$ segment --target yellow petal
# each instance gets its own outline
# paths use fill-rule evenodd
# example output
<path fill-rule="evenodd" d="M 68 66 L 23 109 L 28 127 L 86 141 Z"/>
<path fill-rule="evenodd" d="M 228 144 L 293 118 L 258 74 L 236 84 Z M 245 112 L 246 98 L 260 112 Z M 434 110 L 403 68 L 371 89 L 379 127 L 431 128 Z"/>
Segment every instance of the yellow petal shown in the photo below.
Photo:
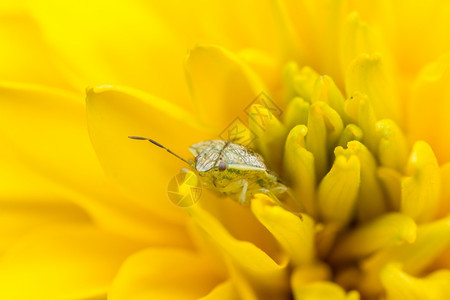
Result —
<path fill-rule="evenodd" d="M 314 263 L 315 257 L 314 232 L 314 220 L 307 215 L 303 213 L 303 221 L 297 216 L 279 206 L 274 206 L 268 196 L 259 193 L 251 202 L 251 209 L 260 222 L 271 232 L 283 249 L 288 255 L 295 266 L 300 266 Z"/>
<path fill-rule="evenodd" d="M 139 91 L 131 89 L 108 86 L 102 86 L 88 90 L 87 101 L 87 111 L 90 136 L 100 161 L 105 170 L 123 187 L 126 194 L 155 211 L 174 221 L 180 221 L 181 214 L 169 200 L 166 194 L 166 188 L 171 178 L 175 176 L 182 167 L 187 167 L 187 165 L 162 149 L 155 146 L 148 142 L 132 140 L 127 136 L 144 136 L 149 137 L 166 146 L 179 155 L 188 159 L 187 150 L 189 146 L 204 139 L 202 133 L 193 117 L 175 105 Z"/>
<path fill-rule="evenodd" d="M 376 170 L 377 172 L 377 162 L 371 153 L 364 145 L 357 141 L 350 141 L 347 145 L 349 151 L 358 157 L 360 164 L 360 184 L 358 197 L 356 205 L 357 212 L 356 212 L 358 220 L 362 222 L 367 221 L 386 212 L 386 205 L 382 188 L 378 180 Z"/>
<path fill-rule="evenodd" d="M 332 282 L 326 281 L 319 281 L 297 286 L 293 285 L 294 298 L 298 300 L 329 300 L 333 299 L 340 300 L 359 300 L 360 298 L 358 292 L 354 291 L 347 293 L 343 288 L 336 284 Z"/>
<path fill-rule="evenodd" d="M 440 170 L 432 149 L 429 145 L 424 142 L 418 141 L 413 147 L 412 152 L 406 170 L 408 177 L 402 178 L 402 200 L 401 211 L 414 219 L 418 222 L 422 222 L 432 220 L 436 215 L 440 201 L 441 191 L 441 181 Z"/>
<path fill-rule="evenodd" d="M 330 259 L 336 263 L 343 264 L 351 260 L 357 260 L 373 253 L 382 248 L 396 245 L 400 245 L 406 242 L 411 243 L 415 242 L 417 226 L 412 219 L 404 215 L 397 213 L 385 214 L 378 218 L 357 228 L 346 234 L 343 238 L 339 240 L 334 250 Z"/>
<path fill-rule="evenodd" d="M 307 124 L 309 108 L 310 106 L 308 102 L 299 97 L 293 97 L 289 102 L 283 114 L 283 122 L 288 130 L 291 130 L 294 126 L 299 125 L 305 125 Z"/>
<path fill-rule="evenodd" d="M 306 138 L 306 148 L 314 155 L 316 172 L 317 179 L 324 176 L 328 167 L 328 152 L 332 150 L 335 146 L 343 129 L 343 124 L 342 120 L 335 110 L 333 110 L 330 106 L 323 102 L 315 102 L 310 107 L 308 118 L 308 134 Z"/>
<path fill-rule="evenodd" d="M 128 258 L 121 267 L 111 286 L 108 296 L 110 300 L 125 299 L 135 300 L 142 299 L 197 299 L 207 294 L 219 283 L 223 280 L 223 275 L 213 262 L 192 252 L 177 249 L 167 248 L 156 248 L 152 249 L 147 249 L 137 253 Z"/>
<path fill-rule="evenodd" d="M 357 141 L 361 141 L 363 137 L 363 133 L 362 131 L 357 125 L 353 124 L 348 124 L 343 130 L 339 139 L 338 145 L 346 149 L 348 142 L 356 140 Z"/>
<path fill-rule="evenodd" d="M 5 299 L 75 299 L 101 296 L 105 294 L 120 265 L 126 257 L 144 245 L 131 239 L 109 233 L 90 226 L 58 226 L 31 234 L 17 243 L 4 254 L 0 260 L 0 277 L 2 284 L 0 291 L 0 298 Z"/>
<path fill-rule="evenodd" d="M 78 92 L 81 97 L 83 87 L 76 86 L 77 82 L 73 82 L 69 71 L 64 65 L 63 59 L 46 39 L 45 35 L 34 18 L 23 12 L 13 10 L 10 12 L 5 12 L 2 8 L 2 16 L 0 26 L 0 42 L 5 46 L 0 49 L 0 58 L 2 67 L 0 71 L 0 79 L 4 80 L 18 82 L 39 84 L 66 89 Z"/>
<path fill-rule="evenodd" d="M 386 299 L 403 299 L 407 300 L 412 299 L 446 299 L 450 297 L 450 292 L 448 288 L 448 284 L 450 281 L 450 271 L 444 270 L 435 272 L 423 278 L 418 278 L 410 275 L 402 271 L 400 265 L 395 263 L 390 263 L 383 268 L 380 275 L 382 283 L 386 291 L 387 296 Z"/>
<path fill-rule="evenodd" d="M 399 211 L 401 204 L 401 190 L 402 174 L 392 169 L 384 167 L 379 167 L 377 173 L 379 179 L 386 192 L 387 197 L 387 203 L 389 208 L 394 211 Z"/>
<path fill-rule="evenodd" d="M 42 29 L 47 40 L 57 47 L 57 53 L 62 56 L 68 68 L 79 80 L 78 88 L 95 85 L 108 84 L 132 86 L 170 100 L 183 107 L 189 106 L 185 100 L 188 96 L 188 90 L 184 84 L 185 80 L 181 63 L 187 49 L 194 40 L 185 41 L 182 35 L 176 32 L 171 24 L 159 15 L 157 9 L 146 9 L 144 5 L 133 1 L 118 1 L 112 6 L 110 2 L 101 0 L 94 3 L 87 1 L 73 1 L 62 3 L 50 0 L 48 1 L 28 2 L 27 7 Z M 80 22 L 79 16 L 83 16 L 84 21 Z"/>
<path fill-rule="evenodd" d="M 294 27 L 293 23 L 289 16 L 289 12 L 287 7 L 283 1 L 275 0 L 270 1 L 271 5 L 273 18 L 275 22 L 274 23 L 276 30 L 277 36 L 281 50 L 281 61 L 292 60 L 300 61 L 302 56 L 302 48 Z"/>
<path fill-rule="evenodd" d="M 269 299 L 275 295 L 281 295 L 286 293 L 286 262 L 279 264 L 252 243 L 235 239 L 211 214 L 196 205 L 185 209 L 189 214 L 193 220 L 203 231 L 206 239 L 221 253 L 226 261 L 234 283 L 235 283 L 240 295 L 251 298 Z"/>
<path fill-rule="evenodd" d="M 82 98 L 66 91 L 33 85 L 16 84 L 0 82 L 0 92 L 2 99 L 0 106 L 0 125 L 2 129 L 2 138 L 9 140 L 9 147 L 13 148 L 22 160 L 27 160 L 29 165 L 35 170 L 52 178 L 63 184 L 83 189 L 90 189 L 103 178 L 102 173 L 90 143 L 85 120 L 85 110 Z"/>
<path fill-rule="evenodd" d="M 408 74 L 414 74 L 422 68 L 426 64 L 445 52 L 450 50 L 450 43 L 447 38 L 450 26 L 448 16 L 450 12 L 450 5 L 448 2 L 439 0 L 431 0 L 424 2 L 398 1 L 389 1 L 394 8 L 395 22 L 395 39 L 393 39 L 393 45 L 396 51 L 396 58 L 401 69 Z M 418 39 L 419 35 L 422 38 Z"/>
<path fill-rule="evenodd" d="M 345 111 L 362 130 L 364 135 L 363 136 L 363 141 L 366 146 L 370 149 L 372 153 L 376 154 L 378 150 L 379 136 L 376 130 L 376 123 L 377 119 L 374 112 L 372 105 L 369 101 L 367 96 L 358 92 L 355 92 L 346 100 L 345 105 Z"/>
<path fill-rule="evenodd" d="M 311 102 L 322 101 L 326 103 L 333 109 L 338 113 L 345 123 L 348 123 L 349 120 L 346 115 L 344 107 L 344 103 L 345 99 L 341 92 L 334 82 L 332 78 L 326 75 L 325 75 L 317 78 L 317 79 L 314 85 L 313 93 L 311 98 Z"/>
<path fill-rule="evenodd" d="M 14 243 L 25 235 L 35 230 L 43 227 L 62 226 L 73 223 L 87 223 L 91 220 L 88 214 L 82 209 L 76 205 L 62 199 L 52 200 L 48 194 L 48 199 L 37 198 L 22 199 L 17 197 L 3 199 L 0 203 L 0 218 L 1 222 L 0 231 L 0 253 L 2 253 Z"/>
<path fill-rule="evenodd" d="M 285 140 L 288 133 L 286 128 L 268 107 L 254 103 L 250 108 L 249 113 L 249 126 L 251 131 L 256 135 L 255 144 L 258 151 L 265 159 L 265 161 L 269 169 L 279 172 L 279 166 L 281 165 L 284 143 Z"/>
<path fill-rule="evenodd" d="M 373 107 L 375 114 L 378 118 L 390 118 L 398 124 L 402 124 L 402 119 L 400 105 L 401 104 L 397 96 L 394 86 L 393 79 L 389 77 L 384 63 L 380 54 L 374 54 L 369 56 L 368 54 L 362 54 L 355 59 L 350 65 L 346 74 L 346 89 L 347 95 L 351 95 L 356 92 L 363 93 L 367 95 L 370 102 Z"/>
<path fill-rule="evenodd" d="M 318 2 L 310 1 L 286 1 L 288 15 L 294 26 L 298 37 L 302 45 L 305 45 L 304 50 L 305 61 L 311 66 L 323 73 L 328 74 L 334 78 L 339 79 L 341 74 L 340 67 L 338 63 L 338 52 L 336 49 L 339 43 L 341 23 L 344 16 L 345 2 L 341 1 L 322 1 Z M 343 84 L 340 81 L 338 85 Z"/>
<path fill-rule="evenodd" d="M 361 20 L 359 9 L 354 9 L 356 10 L 347 15 L 343 28 L 339 52 L 340 56 L 340 63 L 344 72 L 352 61 L 360 55 L 364 53 L 371 53 L 378 52 L 383 54 L 383 58 L 388 61 L 388 67 L 390 72 L 392 69 L 392 55 L 384 43 L 384 39 L 390 32 L 383 32 L 381 33 L 377 25 L 367 23 Z M 386 5 L 380 1 L 379 3 L 372 3 L 365 9 L 370 10 L 369 14 L 378 8 L 373 6 Z M 379 8 L 380 9 L 384 9 L 382 14 L 376 18 L 376 22 L 379 22 L 382 18 L 387 16 L 388 14 L 385 7 Z M 366 3 L 358 3 L 357 4 L 363 5 Z"/>
<path fill-rule="evenodd" d="M 412 140 L 422 139 L 428 142 L 432 147 L 437 157 L 441 163 L 446 162 L 450 160 L 450 134 L 448 129 L 450 125 L 448 117 L 450 110 L 450 52 L 424 67 L 417 77 L 412 92 L 410 102 L 408 106 L 408 124 L 411 134 Z"/>
<path fill-rule="evenodd" d="M 442 183 L 442 186 L 441 197 L 439 206 L 438 217 L 443 217 L 450 214 L 450 200 L 449 202 L 450 196 L 450 163 L 448 163 L 442 166 L 441 165 L 440 171 Z"/>
<path fill-rule="evenodd" d="M 297 68 L 296 71 L 292 71 L 293 88 L 298 96 L 310 102 L 313 94 L 314 88 L 316 82 L 320 75 L 310 67 L 305 66 L 299 70 Z"/>
<path fill-rule="evenodd" d="M 61 205 L 66 205 L 67 200 L 72 201 L 88 213 L 96 222 L 110 229 L 134 236 L 157 241 L 153 238 L 168 241 L 160 228 L 163 223 L 178 239 L 168 238 L 178 244 L 181 240 L 184 245 L 187 240 L 182 229 L 169 223 L 160 216 L 156 216 L 149 208 L 128 200 L 111 184 L 106 179 L 90 143 L 85 118 L 85 109 L 82 99 L 64 91 L 30 85 L 2 83 L 0 90 L 4 94 L 0 106 L 0 121 L 3 141 L 8 141 L 8 146 L 0 149 L 1 179 L 0 194 L 3 199 L 19 199 L 23 200 L 44 199 L 61 200 Z M 160 232 L 156 236 L 155 229 Z"/>
<path fill-rule="evenodd" d="M 205 46 L 196 47 L 189 52 L 185 62 L 185 66 L 187 77 L 195 107 L 202 121 L 213 126 L 217 132 L 224 131 L 231 121 L 237 117 L 241 117 L 241 119 L 246 119 L 246 108 L 250 106 L 253 101 L 257 100 L 257 96 L 266 89 L 258 77 L 238 56 L 223 48 L 216 46 Z"/>
<path fill-rule="evenodd" d="M 357 156 L 347 150 L 337 147 L 335 151 L 336 158 L 332 167 L 328 174 L 324 177 L 319 186 L 318 195 L 318 203 L 321 216 L 326 223 L 334 223 L 343 226 L 347 225 L 352 219 L 355 212 L 356 201 L 360 184 L 360 162 Z"/>
<path fill-rule="evenodd" d="M 398 170 L 399 172 L 403 172 L 408 158 L 409 149 L 409 145 L 403 133 L 399 127 L 393 121 L 385 119 L 380 121 L 376 123 L 377 130 L 380 135 L 380 138 L 378 154 L 381 165 Z"/>
<path fill-rule="evenodd" d="M 315 199 L 315 190 L 316 182 L 314 164 L 314 157 L 311 152 L 305 149 L 305 137 L 307 133 L 307 127 L 303 125 L 296 125 L 290 132 L 286 140 L 283 162 L 283 170 L 286 175 L 284 176 L 294 191 L 297 197 L 301 202 L 307 213 L 313 216 L 317 216 L 317 207 Z"/>
<path fill-rule="evenodd" d="M 212 300 L 233 299 L 238 299 L 239 297 L 232 281 L 228 280 L 218 285 L 207 295 L 201 298 L 198 299 L 200 300 Z"/>
<path fill-rule="evenodd" d="M 365 270 L 366 276 L 363 280 L 362 284 L 360 288 L 367 293 L 375 293 L 380 291 L 381 285 L 378 275 L 381 269 L 390 261 L 397 261 L 403 264 L 404 271 L 412 275 L 419 275 L 450 245 L 450 216 L 440 220 L 425 224 L 419 225 L 418 228 L 415 242 L 411 244 L 405 244 L 398 246 L 394 246 L 383 249 L 362 263 L 362 269 Z"/>

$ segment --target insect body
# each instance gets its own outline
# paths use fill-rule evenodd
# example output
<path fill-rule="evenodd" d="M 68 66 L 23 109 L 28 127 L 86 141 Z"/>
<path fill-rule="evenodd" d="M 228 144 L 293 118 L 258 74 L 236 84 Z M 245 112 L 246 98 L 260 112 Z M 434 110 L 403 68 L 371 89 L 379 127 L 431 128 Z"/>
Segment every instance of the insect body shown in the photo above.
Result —
<path fill-rule="evenodd" d="M 277 195 L 287 191 L 287 187 L 281 183 L 279 179 L 267 169 L 261 156 L 252 150 L 241 145 L 221 140 L 213 140 L 201 142 L 193 145 L 188 150 L 195 156 L 195 160 L 189 162 L 177 155 L 167 148 L 156 142 L 147 138 L 130 136 L 129 138 L 141 140 L 147 140 L 164 149 L 190 165 L 193 170 L 198 174 L 201 179 L 202 185 L 219 194 L 227 196 L 241 203 L 248 203 L 253 195 L 257 193 L 263 193 L 268 195 L 278 203 Z"/>

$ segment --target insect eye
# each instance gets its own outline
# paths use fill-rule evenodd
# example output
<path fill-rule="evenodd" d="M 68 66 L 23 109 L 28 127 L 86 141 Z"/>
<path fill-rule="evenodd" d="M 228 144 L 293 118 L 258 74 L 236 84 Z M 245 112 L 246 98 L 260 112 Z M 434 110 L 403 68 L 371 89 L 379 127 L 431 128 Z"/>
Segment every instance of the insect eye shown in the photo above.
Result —
<path fill-rule="evenodd" d="M 222 172 L 226 170 L 227 166 L 225 162 L 224 161 L 220 161 L 218 167 L 219 171 Z"/>

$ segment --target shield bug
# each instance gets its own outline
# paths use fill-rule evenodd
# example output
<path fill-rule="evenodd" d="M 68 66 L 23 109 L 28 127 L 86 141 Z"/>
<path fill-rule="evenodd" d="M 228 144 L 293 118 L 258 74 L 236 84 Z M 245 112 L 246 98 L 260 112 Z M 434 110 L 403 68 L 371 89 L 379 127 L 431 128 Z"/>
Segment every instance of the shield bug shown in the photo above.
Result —
<path fill-rule="evenodd" d="M 282 205 L 276 196 L 289 190 L 279 179 L 279 178 L 268 170 L 263 159 L 259 154 L 248 148 L 242 145 L 222 140 L 213 140 L 205 141 L 192 145 L 189 149 L 196 159 L 188 161 L 176 154 L 166 147 L 151 139 L 143 137 L 129 136 L 132 139 L 149 141 L 155 145 L 164 149 L 189 165 L 193 171 L 197 173 L 203 186 L 221 195 L 227 196 L 243 204 L 248 203 L 254 194 L 259 193 L 263 193 L 269 196 L 277 203 Z"/>

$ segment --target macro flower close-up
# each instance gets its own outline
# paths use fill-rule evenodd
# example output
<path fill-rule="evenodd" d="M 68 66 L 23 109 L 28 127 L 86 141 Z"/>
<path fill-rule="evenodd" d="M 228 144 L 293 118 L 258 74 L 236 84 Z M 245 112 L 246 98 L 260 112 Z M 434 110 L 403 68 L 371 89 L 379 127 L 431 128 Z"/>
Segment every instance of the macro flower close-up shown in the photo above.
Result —
<path fill-rule="evenodd" d="M 0 97 L 0 134 L 3 145 L 0 154 L 0 300 L 25 300 L 262 299 L 351 299 L 450 299 L 450 3 L 443 0 L 416 1 L 288 0 L 218 2 L 201 0 L 187 1 L 41 1 L 6 1 L 0 5 L 1 38 Z"/>

